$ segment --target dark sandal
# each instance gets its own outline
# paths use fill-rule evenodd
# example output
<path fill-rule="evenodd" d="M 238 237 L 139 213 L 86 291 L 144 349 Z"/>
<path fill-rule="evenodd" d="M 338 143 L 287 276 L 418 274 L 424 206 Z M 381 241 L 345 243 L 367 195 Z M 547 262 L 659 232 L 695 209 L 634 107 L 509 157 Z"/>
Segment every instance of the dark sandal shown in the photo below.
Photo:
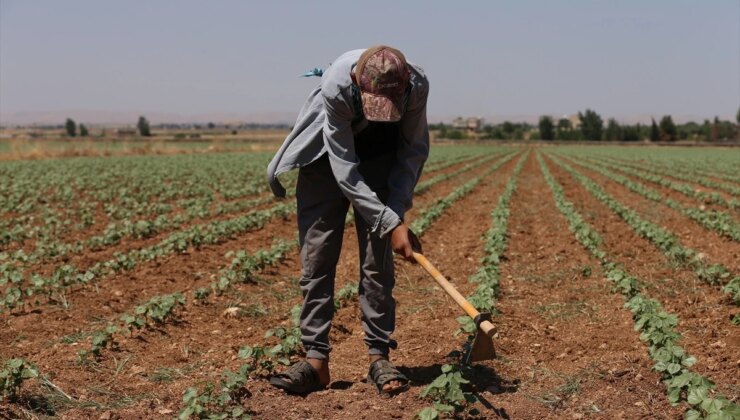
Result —
<path fill-rule="evenodd" d="M 410 387 L 408 378 L 400 372 L 397 369 L 388 359 L 379 359 L 370 364 L 367 380 L 371 383 L 375 385 L 378 391 L 381 396 L 389 397 L 408 390 Z M 403 383 L 401 385 L 388 391 L 383 390 L 383 386 L 391 381 L 398 381 Z"/>
<path fill-rule="evenodd" d="M 276 387 L 284 390 L 290 393 L 299 394 L 306 394 L 325 389 L 327 386 L 320 383 L 319 375 L 315 368 L 306 361 L 302 360 L 288 367 L 285 372 L 275 375 L 270 378 L 270 384 Z"/>

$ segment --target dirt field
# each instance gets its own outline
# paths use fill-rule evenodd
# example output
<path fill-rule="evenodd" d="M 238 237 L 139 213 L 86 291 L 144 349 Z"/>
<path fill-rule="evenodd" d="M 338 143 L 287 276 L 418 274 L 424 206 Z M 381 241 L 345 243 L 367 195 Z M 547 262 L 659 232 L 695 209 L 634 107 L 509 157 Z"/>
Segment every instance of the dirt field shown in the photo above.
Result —
<path fill-rule="evenodd" d="M 175 418 L 186 410 L 188 389 L 207 397 L 209 384 L 215 387 L 201 415 L 265 418 L 412 418 L 435 403 L 453 405 L 455 417 L 531 419 L 552 418 L 681 418 L 687 413 L 735 415 L 740 394 L 740 248 L 737 237 L 740 220 L 740 155 L 734 150 L 669 151 L 649 149 L 642 155 L 614 149 L 446 146 L 432 153 L 407 221 L 430 220 L 421 237 L 425 254 L 466 297 L 478 293 L 473 277 L 486 264 L 495 273 L 492 287 L 497 359 L 458 369 L 471 381 L 460 389 L 474 399 L 471 403 L 419 396 L 449 365 L 457 366 L 466 334 L 456 334 L 462 312 L 420 267 L 396 259 L 397 348 L 390 357 L 411 380 L 411 391 L 384 400 L 365 379 L 368 367 L 356 292 L 339 301 L 332 328 L 331 387 L 304 397 L 288 395 L 268 385 L 269 372 L 284 370 L 278 359 L 300 360 L 302 350 L 285 347 L 261 359 L 244 357 L 244 346 L 275 346 L 283 337 L 265 337 L 269 330 L 292 337 L 291 309 L 301 303 L 294 200 L 273 201 L 260 181 L 269 153 L 180 156 L 77 158 L 59 162 L 0 162 L 2 210 L 2 319 L 0 361 L 22 358 L 32 372 L 16 393 L 5 387 L 0 415 L 9 418 Z M 357 239 L 351 219 L 345 229 L 344 248 L 337 270 L 337 291 L 358 282 Z M 224 370 L 238 373 L 245 364 L 250 366 L 237 385 L 222 392 Z M 482 262 L 492 251 L 485 244 L 498 240 L 504 244 L 497 264 Z M 615 286 L 616 272 L 621 269 L 637 281 L 629 287 Z M 485 235 L 504 220 L 503 235 Z M 557 186 L 568 205 L 557 204 Z M 444 208 L 437 218 L 431 216 L 434 205 Z M 503 210 L 504 219 L 491 217 L 497 207 Z M 693 382 L 679 385 L 674 381 L 691 376 Z M 640 306 L 641 298 L 658 302 Z M 228 181 L 236 169 L 243 175 Z M 231 401 L 215 401 L 226 394 Z"/>

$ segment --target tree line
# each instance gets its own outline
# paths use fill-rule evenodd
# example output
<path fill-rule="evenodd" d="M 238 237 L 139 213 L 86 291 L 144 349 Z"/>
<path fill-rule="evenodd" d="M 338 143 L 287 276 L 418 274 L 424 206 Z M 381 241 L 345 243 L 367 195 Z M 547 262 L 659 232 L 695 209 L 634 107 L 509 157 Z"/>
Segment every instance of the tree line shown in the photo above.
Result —
<path fill-rule="evenodd" d="M 77 137 L 79 133 L 79 137 L 89 137 L 89 132 L 88 127 L 81 123 L 78 125 L 72 118 L 67 118 L 64 126 L 65 128 L 65 132 L 68 137 Z M 149 122 L 144 116 L 140 116 L 137 123 L 137 130 L 140 136 L 145 137 L 151 137 L 152 135 Z"/>
<path fill-rule="evenodd" d="M 609 118 L 605 123 L 602 117 L 595 110 L 587 109 L 583 112 L 578 112 L 577 117 L 572 119 L 565 118 L 555 119 L 549 115 L 540 116 L 538 124 L 504 121 L 503 123 L 483 126 L 482 131 L 472 137 L 480 139 L 507 140 L 555 140 L 620 141 L 634 141 L 671 142 L 681 140 L 712 141 L 737 139 L 740 132 L 740 108 L 736 116 L 736 122 L 720 120 L 717 116 L 713 120 L 705 119 L 703 123 L 689 122 L 682 124 L 676 124 L 670 115 L 664 115 L 657 122 L 653 117 L 650 124 L 621 124 L 613 118 Z M 471 137 L 466 133 L 441 123 L 434 125 L 430 125 L 430 129 L 437 130 L 440 138 L 456 140 Z"/>

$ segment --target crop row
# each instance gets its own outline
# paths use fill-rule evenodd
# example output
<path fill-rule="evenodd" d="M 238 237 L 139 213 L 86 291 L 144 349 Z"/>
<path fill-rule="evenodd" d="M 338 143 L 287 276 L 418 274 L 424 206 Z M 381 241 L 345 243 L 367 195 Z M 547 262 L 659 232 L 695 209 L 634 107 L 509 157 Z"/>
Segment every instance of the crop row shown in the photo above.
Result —
<path fill-rule="evenodd" d="M 35 250 L 27 255 L 19 251 L 15 259 L 33 263 L 54 257 L 63 257 L 70 254 L 78 254 L 88 249 L 96 251 L 118 244 L 122 239 L 129 237 L 140 239 L 151 237 L 163 232 L 175 230 L 194 219 L 208 219 L 218 216 L 237 212 L 268 203 L 274 199 L 266 196 L 232 202 L 221 202 L 214 208 L 209 200 L 193 204 L 184 212 L 169 216 L 163 214 L 153 219 L 143 219 L 135 221 L 124 220 L 120 222 L 108 224 L 103 233 L 84 240 L 68 243 L 60 242 L 54 234 L 50 236 L 45 234 L 37 241 Z M 441 170 L 456 163 L 460 158 L 447 162 L 442 162 L 436 165 L 436 170 Z M 430 187 L 440 180 L 433 182 L 427 181 L 424 185 Z M 11 234 L 9 234 L 4 237 L 10 241 Z M 463 158 L 470 158 L 465 154 Z M 456 174 L 464 171 L 456 171 Z M 27 236 L 21 235 L 21 239 Z M 198 201 L 194 199 L 190 201 Z"/>
<path fill-rule="evenodd" d="M 642 218 L 632 209 L 622 204 L 608 194 L 597 184 L 567 164 L 550 155 L 552 160 L 563 168 L 582 184 L 591 194 L 617 214 L 639 235 L 648 240 L 666 255 L 670 261 L 679 265 L 693 270 L 697 278 L 709 284 L 714 285 L 726 283 L 723 289 L 734 301 L 737 306 L 740 302 L 737 298 L 740 294 L 737 289 L 740 284 L 739 275 L 732 278 L 732 275 L 726 267 L 717 263 L 713 264 L 707 263 L 703 255 L 690 248 L 684 247 L 676 236 L 671 232 L 657 225 Z M 733 319 L 733 323 L 737 323 L 739 317 L 737 316 Z"/>
<path fill-rule="evenodd" d="M 51 276 L 45 277 L 37 274 L 25 275 L 19 265 L 9 261 L 4 262 L 0 259 L 0 285 L 11 284 L 6 290 L 0 305 L 11 309 L 27 301 L 33 296 L 38 301 L 41 296 L 63 301 L 67 298 L 64 294 L 69 286 L 88 284 L 94 280 L 116 272 L 133 269 L 139 262 L 152 260 L 173 252 L 183 252 L 190 246 L 198 247 L 204 244 L 216 243 L 237 233 L 241 233 L 261 227 L 263 223 L 274 215 L 286 217 L 295 211 L 295 205 L 278 204 L 268 209 L 254 212 L 232 219 L 193 226 L 182 231 L 175 232 L 162 241 L 148 248 L 132 250 L 125 254 L 118 254 L 108 261 L 98 263 L 86 270 L 78 269 L 69 264 L 65 264 L 55 270 Z M 0 258 L 8 259 L 7 255 L 0 254 Z M 24 288 L 22 284 L 32 284 Z M 436 184 L 444 179 L 437 179 Z"/>
<path fill-rule="evenodd" d="M 10 282 L 10 287 L 5 288 L 0 307 L 11 309 L 20 305 L 36 303 L 42 298 L 62 300 L 66 299 L 65 294 L 74 286 L 83 286 L 100 280 L 114 273 L 131 270 L 140 263 L 156 260 L 175 252 L 184 252 L 190 247 L 198 248 L 207 244 L 215 244 L 235 235 L 261 228 L 267 221 L 277 217 L 286 217 L 295 212 L 295 204 L 280 203 L 267 209 L 258 211 L 236 218 L 224 221 L 216 221 L 203 225 L 194 226 L 172 234 L 158 243 L 142 249 L 136 249 L 123 254 L 116 254 L 112 259 L 97 263 L 85 270 L 66 264 L 56 269 L 51 276 L 46 277 L 32 273 L 28 279 L 16 270 L 14 266 L 8 263 L 0 264 L 0 286 Z"/>
<path fill-rule="evenodd" d="M 223 199 L 235 199 L 262 192 L 267 188 L 262 176 L 264 156 L 245 159 L 202 157 L 197 166 L 191 166 L 192 162 L 162 157 L 153 165 L 152 159 L 132 159 L 82 160 L 63 160 L 51 168 L 42 161 L 13 166 L 23 177 L 16 173 L 0 173 L 4 188 L 0 187 L 0 207 L 14 218 L 4 221 L 4 232 L 11 232 L 0 237 L 0 245 L 31 238 L 50 239 L 69 231 L 84 231 L 95 223 L 95 214 L 100 210 L 110 218 L 116 220 L 129 220 L 142 216 L 159 216 L 170 213 L 179 208 L 186 212 L 197 213 L 211 205 L 218 195 Z M 37 165 L 45 171 L 43 176 L 29 170 Z M 217 166 L 220 161 L 227 168 Z"/>
<path fill-rule="evenodd" d="M 518 161 L 495 208 L 491 213 L 492 225 L 484 236 L 484 248 L 486 252 L 479 269 L 468 281 L 478 284 L 474 293 L 468 297 L 469 302 L 481 312 L 495 312 L 495 301 L 499 288 L 499 263 L 506 248 L 509 211 L 509 202 L 516 189 L 517 179 L 529 154 L 527 151 Z M 462 365 L 462 357 L 458 365 L 443 365 L 441 374 L 422 390 L 420 396 L 432 400 L 432 406 L 422 409 L 416 416 L 421 419 L 438 419 L 442 415 L 455 416 L 478 415 L 477 410 L 468 408 L 471 403 L 479 400 L 474 393 L 464 391 L 462 386 L 470 382 L 465 377 L 469 372 L 469 367 Z M 477 327 L 469 316 L 461 316 L 457 320 L 461 325 L 461 330 L 469 335 L 460 355 L 470 350 Z"/>
<path fill-rule="evenodd" d="M 454 171 L 437 175 L 416 185 L 414 192 L 419 194 L 424 192 L 437 183 L 451 178 L 457 175 L 480 166 L 490 161 L 495 158 L 502 156 L 497 153 L 492 153 L 491 155 L 485 156 L 472 162 L 467 164 L 460 168 Z"/>
<path fill-rule="evenodd" d="M 135 214 L 165 213 L 171 211 L 171 204 L 158 209 L 152 204 L 163 204 L 182 199 L 178 204 L 187 208 L 189 199 L 205 199 L 211 201 L 217 197 L 226 200 L 235 199 L 265 191 L 268 185 L 264 182 L 264 169 L 270 156 L 269 152 L 246 154 L 226 154 L 171 156 L 151 156 L 127 158 L 99 158 L 28 162 L 2 162 L 0 166 L 0 210 L 18 215 L 34 212 L 37 206 L 59 205 L 51 210 L 63 209 L 82 202 L 99 203 L 105 205 L 106 212 L 112 216 L 129 218 Z M 429 162 L 441 166 L 479 152 L 479 150 L 443 148 L 433 152 Z M 117 209 L 125 210 L 119 214 Z"/>
<path fill-rule="evenodd" d="M 156 157 L 71 159 L 31 162 L 8 162 L 0 165 L 0 178 L 6 181 L 0 189 L 0 209 L 9 212 L 24 214 L 34 211 L 37 205 L 52 204 L 70 205 L 85 199 L 99 203 L 114 203 L 118 207 L 137 213 L 146 212 L 146 207 L 152 203 L 167 203 L 177 199 L 219 195 L 224 199 L 237 198 L 263 191 L 266 187 L 262 175 L 269 153 L 244 155 L 237 154 L 227 155 L 174 156 Z"/>
<path fill-rule="evenodd" d="M 476 159 L 480 156 L 477 154 L 463 154 L 459 156 L 453 157 L 446 159 L 438 159 L 434 161 L 429 160 L 425 166 L 424 171 L 428 173 L 431 172 L 438 171 L 465 161 L 471 161 Z"/>
<path fill-rule="evenodd" d="M 481 180 L 502 166 L 507 162 L 512 159 L 513 155 L 508 155 L 494 164 L 481 175 L 470 180 L 461 186 L 457 188 L 445 197 L 438 200 L 424 211 L 422 213 L 419 218 L 413 221 L 410 227 L 412 231 L 421 234 L 426 231 L 433 222 L 443 214 L 445 210 L 458 200 L 469 193 Z"/>
<path fill-rule="evenodd" d="M 659 192 L 640 183 L 632 180 L 625 176 L 613 172 L 605 168 L 595 165 L 583 160 L 578 160 L 578 164 L 594 171 L 626 187 L 630 190 L 650 200 L 664 204 L 690 218 L 706 228 L 714 231 L 735 241 L 740 241 L 740 225 L 734 221 L 732 217 L 726 213 L 712 210 L 704 210 L 697 208 L 682 205 L 673 199 L 665 197 Z"/>
<path fill-rule="evenodd" d="M 63 258 L 89 251 L 100 251 L 118 244 L 125 238 L 142 239 L 147 239 L 163 233 L 174 231 L 197 218 L 207 220 L 218 216 L 231 214 L 263 205 L 275 200 L 270 196 L 225 203 L 221 203 L 213 210 L 206 208 L 200 208 L 196 211 L 189 211 L 171 216 L 161 215 L 152 220 L 125 221 L 109 224 L 102 234 L 93 236 L 87 239 L 70 242 L 63 242 L 53 238 L 44 238 L 37 241 L 34 250 L 27 254 L 21 251 L 13 253 L 15 261 L 22 261 L 24 265 L 41 263 L 54 258 Z"/>
<path fill-rule="evenodd" d="M 657 165 L 660 168 L 665 169 L 671 172 L 677 172 L 693 178 L 718 178 L 736 183 L 740 182 L 740 178 L 737 173 L 740 168 L 735 163 L 734 167 L 730 162 L 733 160 L 726 161 L 723 159 L 711 159 L 703 161 L 694 162 L 678 159 L 680 160 L 672 160 L 661 162 Z M 726 184 L 727 187 L 733 188 L 732 184 Z M 732 156 L 732 151 L 727 154 Z"/>
<path fill-rule="evenodd" d="M 226 183 L 218 175 L 213 176 L 220 181 L 214 185 L 207 177 L 214 173 L 209 171 L 202 174 L 179 171 L 167 172 L 147 168 L 133 175 L 106 177 L 107 171 L 100 175 L 110 184 L 95 183 L 100 187 L 92 193 L 84 188 L 85 182 L 77 179 L 67 184 L 58 184 L 57 179 L 51 184 L 44 184 L 48 179 L 44 177 L 33 187 L 29 180 L 8 176 L 8 183 L 0 188 L 0 205 L 8 212 L 20 213 L 11 218 L 0 220 L 0 247 L 37 238 L 35 254 L 41 256 L 57 256 L 73 250 L 79 251 L 85 247 L 98 247 L 117 243 L 123 237 L 148 237 L 158 232 L 173 229 L 186 222 L 198 218 L 203 219 L 226 213 L 232 213 L 255 205 L 253 201 L 265 201 L 265 198 L 254 198 L 237 202 L 224 201 L 214 204 L 218 195 L 224 200 L 232 200 L 263 192 L 267 187 L 262 174 L 262 165 L 240 167 L 240 176 L 230 176 L 233 187 L 227 190 L 221 189 Z M 112 220 L 101 234 L 80 243 L 61 244 L 57 241 L 62 234 L 72 231 L 83 232 L 95 224 L 96 208 L 100 208 Z M 444 159 L 445 154 L 440 154 L 427 170 L 440 170 L 470 158 L 470 154 L 452 155 L 450 159 Z M 180 180 L 173 182 L 173 178 L 162 179 L 166 175 L 173 176 L 195 177 L 195 182 Z M 292 184 L 294 174 L 285 177 L 288 184 Z M 178 182 L 190 190 L 184 195 Z M 10 194 L 11 186 L 17 194 Z M 39 195 L 45 189 L 47 194 Z"/>
<path fill-rule="evenodd" d="M 734 210 L 740 210 L 740 201 L 734 198 L 727 200 L 720 194 L 716 192 L 709 192 L 696 189 L 687 184 L 674 181 L 666 177 L 618 164 L 605 160 L 589 160 L 589 162 L 593 162 L 610 168 L 662 186 L 671 189 L 691 198 L 696 199 L 706 204 L 716 204 Z"/>
<path fill-rule="evenodd" d="M 736 183 L 740 182 L 740 178 L 737 174 L 740 167 L 737 163 L 740 155 L 737 150 L 730 148 L 653 148 L 637 147 L 633 148 L 615 147 L 585 148 L 581 147 L 565 147 L 560 150 L 577 151 L 580 156 L 584 155 L 602 158 L 612 159 L 642 167 L 659 169 L 667 174 L 679 173 L 691 177 L 714 177 L 728 180 Z"/>
<path fill-rule="evenodd" d="M 537 157 L 542 171 L 555 199 L 556 205 L 569 222 L 570 229 L 582 245 L 596 258 L 600 261 L 608 279 L 614 284 L 614 290 L 622 294 L 626 302 L 625 307 L 632 312 L 636 330 L 641 332 L 640 339 L 648 345 L 649 354 L 655 363 L 653 369 L 661 374 L 667 389 L 667 395 L 670 402 L 675 405 L 684 400 L 690 407 L 685 414 L 687 419 L 710 418 L 722 419 L 740 417 L 740 407 L 721 396 L 713 395 L 714 382 L 690 370 L 690 367 L 696 363 L 696 358 L 690 355 L 678 344 L 681 336 L 675 329 L 678 323 L 677 316 L 666 312 L 658 301 L 645 296 L 641 293 L 642 287 L 639 281 L 617 265 L 601 247 L 602 239 L 598 232 L 584 220 L 572 204 L 566 199 L 562 188 L 553 177 L 539 153 Z"/>
<path fill-rule="evenodd" d="M 627 166 L 632 169 L 636 169 L 663 176 L 669 176 L 684 181 L 697 183 L 706 187 L 724 191 L 736 196 L 740 195 L 740 187 L 726 183 L 714 181 L 703 176 L 683 171 L 681 167 L 677 166 L 668 167 L 656 165 L 647 165 L 624 161 L 609 157 L 606 160 Z"/>
<path fill-rule="evenodd" d="M 498 294 L 499 286 L 499 265 L 507 246 L 508 219 L 510 214 L 509 205 L 512 196 L 516 190 L 518 177 L 529 154 L 529 152 L 520 158 L 499 199 L 497 205 L 491 213 L 492 224 L 484 237 L 484 242 L 485 255 L 481 261 L 481 265 L 478 271 L 468 281 L 479 284 L 473 294 L 468 298 L 469 302 L 481 312 L 494 312 L 495 299 Z M 469 317 L 465 316 L 457 319 L 463 326 L 465 332 L 471 333 L 475 332 L 475 325 Z"/>

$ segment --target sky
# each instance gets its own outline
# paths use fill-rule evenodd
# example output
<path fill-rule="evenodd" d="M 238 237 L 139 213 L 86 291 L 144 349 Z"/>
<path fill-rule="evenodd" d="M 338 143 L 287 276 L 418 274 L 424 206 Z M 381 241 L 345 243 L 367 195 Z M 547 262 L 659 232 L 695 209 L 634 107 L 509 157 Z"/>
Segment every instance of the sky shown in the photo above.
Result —
<path fill-rule="evenodd" d="M 590 107 L 606 117 L 624 118 L 663 114 L 734 118 L 740 104 L 740 0 L 640 0 L 400 1 L 354 1 L 98 0 L 0 0 L 0 115 L 27 112 L 73 112 L 91 111 L 243 116 L 244 120 L 272 113 L 292 120 L 318 80 L 297 77 L 312 67 L 325 67 L 344 51 L 382 43 L 400 48 L 410 61 L 423 67 L 430 81 L 429 120 L 466 116 L 564 115 Z"/>

